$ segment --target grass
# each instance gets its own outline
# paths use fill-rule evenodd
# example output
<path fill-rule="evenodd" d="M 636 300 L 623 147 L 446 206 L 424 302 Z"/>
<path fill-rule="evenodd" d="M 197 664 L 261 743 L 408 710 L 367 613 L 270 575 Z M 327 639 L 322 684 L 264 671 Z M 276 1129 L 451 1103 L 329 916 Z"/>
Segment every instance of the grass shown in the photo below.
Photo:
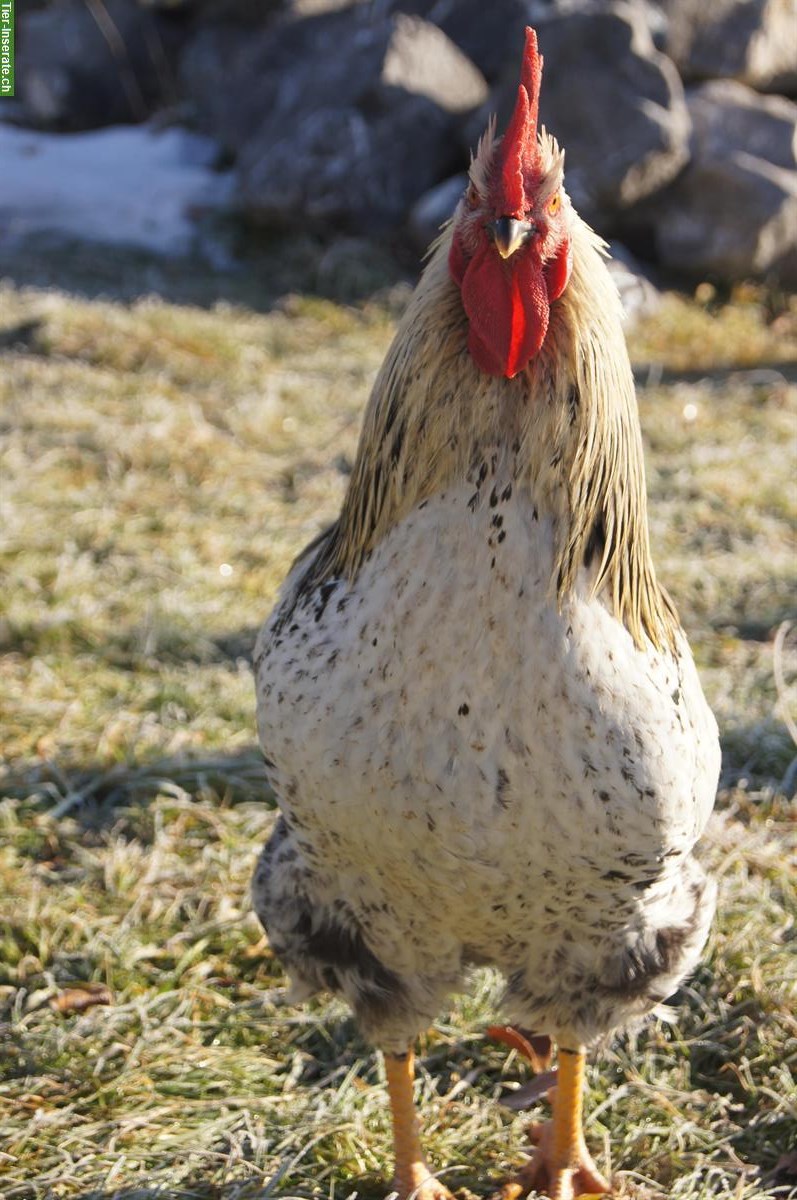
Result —
<path fill-rule="evenodd" d="M 332 516 L 344 491 L 363 405 L 406 289 L 388 286 L 353 304 L 298 290 L 279 303 L 199 305 L 163 300 L 85 299 L 35 283 L 2 289 L 2 613 L 0 623 L 5 782 L 0 808 L 0 1192 L 4 1200 L 302 1197 L 371 1200 L 384 1196 L 389 1130 L 381 1066 L 334 999 L 291 1010 L 280 999 L 281 971 L 249 909 L 247 879 L 273 819 L 256 750 L 248 650 L 292 555 Z M 720 916 L 703 967 L 679 997 L 676 1024 L 657 1019 L 596 1056 L 589 1077 L 589 1141 L 619 1178 L 619 1196 L 761 1200 L 795 1193 L 797 1140 L 793 837 L 794 748 L 783 719 L 797 697 L 794 632 L 777 652 L 782 686 L 775 685 L 774 634 L 794 605 L 797 311 L 757 290 L 744 288 L 729 300 L 668 298 L 661 313 L 632 337 L 648 456 L 653 538 L 660 569 L 679 605 L 724 736 L 723 787 L 704 853 L 721 880 Z M 494 1015 L 499 981 L 482 971 L 422 1041 L 418 1088 L 429 1152 L 451 1186 L 485 1197 L 525 1146 L 524 1122 L 494 1101 L 526 1076 L 522 1064 L 483 1036 Z M 107 984 L 113 1003 L 64 1014 L 50 1003 L 69 984 Z"/>

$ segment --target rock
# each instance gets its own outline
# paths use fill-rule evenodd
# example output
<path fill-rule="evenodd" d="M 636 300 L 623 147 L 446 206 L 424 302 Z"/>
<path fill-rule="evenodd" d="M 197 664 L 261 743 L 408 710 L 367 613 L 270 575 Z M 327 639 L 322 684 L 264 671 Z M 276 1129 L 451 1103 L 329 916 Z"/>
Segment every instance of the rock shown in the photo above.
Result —
<path fill-rule="evenodd" d="M 623 305 L 625 324 L 631 325 L 640 319 L 654 314 L 661 307 L 662 295 L 647 271 L 624 245 L 613 241 L 610 245 L 610 257 L 608 267 L 618 289 Z"/>
<path fill-rule="evenodd" d="M 667 51 L 676 63 L 685 79 L 692 81 L 710 79 L 733 78 L 759 90 L 797 94 L 797 11 L 793 0 L 664 0 L 664 9 L 668 18 Z"/>
<path fill-rule="evenodd" d="M 179 66 L 179 84 L 181 93 L 186 99 L 200 128 L 232 154 L 236 154 L 259 127 L 262 114 L 260 97 L 268 85 L 270 98 L 276 70 L 276 64 L 265 63 L 259 79 L 257 73 L 256 52 L 261 44 L 262 34 L 256 35 L 234 23 L 210 23 L 200 27 L 185 47 Z M 236 82 L 224 88 L 207 87 L 206 81 L 214 76 L 220 62 L 224 63 L 228 80 Z M 240 85 L 244 77 L 249 85 L 248 89 Z"/>
<path fill-rule="evenodd" d="M 784 98 L 760 95 L 733 81 L 715 81 L 689 91 L 687 97 L 693 123 L 692 162 L 680 178 L 651 204 L 649 215 L 661 263 L 699 278 L 712 277 L 723 282 L 766 275 L 788 287 L 797 287 L 797 164 L 796 157 L 797 105 Z"/>
<path fill-rule="evenodd" d="M 439 27 L 479 68 L 490 82 L 497 80 L 509 60 L 519 60 L 518 46 L 523 46 L 523 32 L 526 25 L 535 21 L 537 16 L 531 10 L 536 6 L 528 0 L 492 0 L 488 9 L 483 0 L 393 0 L 392 10 L 416 14 Z"/>
<path fill-rule="evenodd" d="M 261 28 L 278 12 L 285 7 L 286 0 L 136 0 L 143 7 L 165 12 L 188 12 L 199 19 L 215 22 L 232 21 Z"/>
<path fill-rule="evenodd" d="M 232 193 L 231 177 L 213 170 L 219 148 L 206 139 L 177 128 L 162 131 L 127 126 L 76 134 L 52 134 L 0 125 L 0 156 L 7 170 L 0 196 L 0 246 L 8 248 L 42 237 L 133 247 L 163 256 L 179 256 L 202 248 L 196 218 L 228 208 Z M 217 260 L 215 248 L 207 243 L 203 249 Z"/>
<path fill-rule="evenodd" d="M 525 26 L 535 26 L 555 15 L 566 17 L 589 11 L 610 11 L 616 0 L 492 0 L 488 7 L 482 0 L 389 0 L 390 10 L 417 14 L 440 27 L 455 44 L 476 64 L 491 84 L 505 74 L 508 63 L 518 63 Z M 657 49 L 664 49 L 668 20 L 657 0 L 626 0 L 647 26 Z"/>
<path fill-rule="evenodd" d="M 348 304 L 379 294 L 383 303 L 392 302 L 394 289 L 405 290 L 408 285 L 396 283 L 396 262 L 390 246 L 370 239 L 340 236 L 328 244 L 318 260 L 314 284 L 320 295 Z M 344 454 L 339 459 L 348 465 L 343 473 L 351 473 L 351 465 Z"/>
<path fill-rule="evenodd" d="M 20 15 L 17 54 L 17 81 L 25 123 L 42 128 L 66 130 L 88 129 L 110 124 L 143 121 L 162 105 L 176 102 L 175 58 L 185 36 L 180 24 L 144 9 L 133 0 L 105 0 L 99 5 L 86 0 L 70 0 L 66 3 Z"/>
<path fill-rule="evenodd" d="M 463 172 L 446 180 L 432 188 L 418 199 L 410 211 L 407 223 L 408 232 L 416 248 L 422 253 L 438 235 L 442 226 L 453 214 L 454 210 L 468 183 L 468 175 Z"/>
<path fill-rule="evenodd" d="M 669 30 L 669 22 L 666 12 L 662 7 L 658 0 L 628 0 L 635 7 L 647 26 L 656 50 L 667 53 L 667 41 Z"/>
<path fill-rule="evenodd" d="M 299 16 L 311 16 L 343 10 L 359 4 L 371 4 L 373 0 L 291 0 L 290 6 L 293 13 Z"/>
<path fill-rule="evenodd" d="M 463 55 L 449 38 L 434 25 L 417 17 L 400 14 L 395 19 L 382 66 L 381 81 L 383 85 L 397 87 L 412 95 L 427 97 L 449 113 L 465 113 L 481 105 L 488 96 L 484 77 L 469 59 Z"/>
<path fill-rule="evenodd" d="M 457 135 L 464 114 L 485 99 L 488 87 L 480 73 L 440 30 L 421 19 L 404 15 L 374 18 L 367 9 L 359 7 L 284 23 L 229 50 L 226 88 L 215 94 L 194 90 L 195 103 L 206 128 L 237 155 L 243 207 L 253 219 L 278 226 L 336 225 L 360 235 L 399 227 L 416 199 L 463 161 Z M 184 57 L 183 74 L 202 82 L 204 78 L 203 56 L 219 52 L 208 40 L 214 35 L 206 29 Z M 228 28 L 224 36 L 232 42 L 234 35 Z"/>
<path fill-rule="evenodd" d="M 671 181 L 687 162 L 690 123 L 680 80 L 673 64 L 655 49 L 642 8 L 619 3 L 564 14 L 560 13 L 537 21 L 537 32 L 545 62 L 541 104 L 541 119 L 566 149 L 566 187 L 581 216 L 602 231 L 616 228 L 624 212 Z M 516 95 L 517 63 L 513 62 L 488 103 L 468 125 L 469 142 L 474 146 L 491 108 L 498 110 L 499 126 L 508 119 Z"/>

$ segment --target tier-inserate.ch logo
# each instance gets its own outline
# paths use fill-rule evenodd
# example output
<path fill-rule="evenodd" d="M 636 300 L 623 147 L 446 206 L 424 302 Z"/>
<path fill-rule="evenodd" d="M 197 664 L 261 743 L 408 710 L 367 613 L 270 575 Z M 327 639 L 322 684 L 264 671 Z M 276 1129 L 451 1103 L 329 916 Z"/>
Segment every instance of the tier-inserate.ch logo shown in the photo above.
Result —
<path fill-rule="evenodd" d="M 13 97 L 15 91 L 14 68 L 14 0 L 0 0 L 0 97 Z"/>

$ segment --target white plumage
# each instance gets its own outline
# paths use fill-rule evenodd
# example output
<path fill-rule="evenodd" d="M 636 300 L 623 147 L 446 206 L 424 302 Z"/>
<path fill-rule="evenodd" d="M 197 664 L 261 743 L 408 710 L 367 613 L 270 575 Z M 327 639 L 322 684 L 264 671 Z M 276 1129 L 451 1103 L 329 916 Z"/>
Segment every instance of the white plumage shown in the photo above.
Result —
<path fill-rule="evenodd" d="M 685 641 L 676 655 L 639 649 L 599 598 L 590 597 L 587 571 L 562 611 L 551 601 L 552 522 L 516 483 L 506 461 L 487 474 L 475 505 L 473 482 L 452 489 L 409 515 L 380 543 L 352 586 L 338 580 L 323 595 L 311 591 L 276 638 L 267 625 L 257 651 L 260 734 L 272 764 L 269 776 L 291 830 L 282 845 L 297 852 L 286 865 L 286 889 L 304 893 L 319 918 L 340 900 L 374 955 L 402 979 L 411 1003 L 365 1022 L 384 1049 L 400 1052 L 430 1022 L 470 962 L 493 962 L 513 980 L 507 1001 L 519 1023 L 548 1032 L 569 1027 L 584 1041 L 650 1008 L 651 993 L 636 994 L 633 963 L 655 960 L 658 931 L 690 930 L 683 956 L 650 985 L 663 1001 L 701 949 L 714 904 L 690 852 L 713 804 L 718 764 L 716 725 L 705 703 Z M 359 979 L 354 971 L 348 996 L 357 1006 Z"/>

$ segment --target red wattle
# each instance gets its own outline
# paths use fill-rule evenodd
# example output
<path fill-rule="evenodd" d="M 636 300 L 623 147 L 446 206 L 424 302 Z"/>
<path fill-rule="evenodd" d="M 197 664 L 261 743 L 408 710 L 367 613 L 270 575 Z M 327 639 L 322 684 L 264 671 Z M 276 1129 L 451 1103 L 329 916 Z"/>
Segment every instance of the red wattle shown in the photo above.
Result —
<path fill-rule="evenodd" d="M 468 263 L 461 285 L 462 301 L 470 323 L 469 350 L 477 366 L 486 373 L 513 378 L 539 352 L 547 332 L 549 317 L 549 301 L 545 277 L 541 268 L 528 253 L 520 253 L 505 261 L 500 258 L 491 244 L 484 244 Z"/>

